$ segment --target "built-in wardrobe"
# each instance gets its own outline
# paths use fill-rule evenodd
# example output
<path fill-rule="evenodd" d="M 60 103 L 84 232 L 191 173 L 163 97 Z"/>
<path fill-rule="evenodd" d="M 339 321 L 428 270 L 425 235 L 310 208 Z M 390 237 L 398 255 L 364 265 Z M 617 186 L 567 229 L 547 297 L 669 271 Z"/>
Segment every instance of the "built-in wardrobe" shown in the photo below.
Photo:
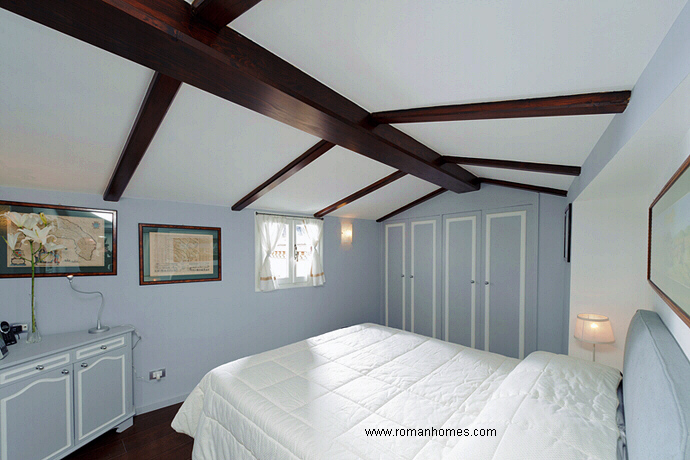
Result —
<path fill-rule="evenodd" d="M 383 224 L 384 266 L 384 320 L 386 325 L 476 348 L 521 358 L 537 349 L 537 306 L 538 207 L 532 204 L 505 208 L 489 208 L 470 211 L 388 221 Z"/>

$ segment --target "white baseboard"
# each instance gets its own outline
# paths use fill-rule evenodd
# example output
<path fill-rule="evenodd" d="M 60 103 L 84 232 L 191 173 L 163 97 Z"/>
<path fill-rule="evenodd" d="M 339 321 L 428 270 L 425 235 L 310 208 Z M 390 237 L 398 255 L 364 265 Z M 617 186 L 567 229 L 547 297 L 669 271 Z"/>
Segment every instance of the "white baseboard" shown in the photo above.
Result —
<path fill-rule="evenodd" d="M 186 399 L 189 394 L 185 394 L 173 398 L 157 402 L 149 405 L 141 406 L 135 408 L 137 416 L 139 415 L 159 409 L 182 402 Z"/>

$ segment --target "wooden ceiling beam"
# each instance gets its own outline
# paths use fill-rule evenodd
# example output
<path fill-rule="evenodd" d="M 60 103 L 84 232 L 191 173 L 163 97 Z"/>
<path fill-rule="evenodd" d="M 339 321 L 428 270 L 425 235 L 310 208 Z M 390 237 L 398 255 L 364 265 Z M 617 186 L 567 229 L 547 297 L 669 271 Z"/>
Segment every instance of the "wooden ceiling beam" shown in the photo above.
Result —
<path fill-rule="evenodd" d="M 467 104 L 417 108 L 377 112 L 372 114 L 372 119 L 379 123 L 415 123 L 517 118 L 544 117 L 622 113 L 626 108 L 630 99 L 631 91 L 619 91 L 540 98 Z"/>
<path fill-rule="evenodd" d="M 303 168 L 315 160 L 335 146 L 335 144 L 322 140 L 312 147 L 255 189 L 232 206 L 232 211 L 239 211 L 245 208 L 266 194 Z"/>
<path fill-rule="evenodd" d="M 440 188 L 435 191 L 428 194 L 384 216 L 376 220 L 376 222 L 381 222 L 410 209 L 441 194 L 447 191 L 445 188 Z"/>
<path fill-rule="evenodd" d="M 153 77 L 123 151 L 103 197 L 104 201 L 119 201 L 157 131 L 181 85 L 181 81 L 156 72 Z M 220 28 L 225 26 L 261 0 L 239 0 L 235 1 L 225 0 L 195 0 L 192 8 L 195 13 L 215 27 Z"/>
<path fill-rule="evenodd" d="M 546 187 L 532 185 L 508 181 L 498 180 L 486 178 L 480 178 L 481 184 L 489 184 L 504 187 L 525 190 L 542 193 L 565 197 L 567 196 L 567 190 L 564 190 Z"/>
<path fill-rule="evenodd" d="M 119 201 L 155 135 L 179 89 L 181 82 L 156 71 L 153 77 L 116 167 L 103 196 L 104 201 Z"/>
<path fill-rule="evenodd" d="M 262 0 L 193 0 L 192 9 L 195 15 L 217 28 L 221 28 L 226 26 Z"/>
<path fill-rule="evenodd" d="M 390 139 L 405 136 L 366 127 L 369 113 L 313 78 L 228 27 L 217 30 L 195 17 L 189 4 L 179 0 L 71 0 L 67 2 L 56 2 L 52 0 L 0 0 L 0 7 L 127 59 L 276 120 L 430 182 L 459 193 L 479 189 L 476 177 L 464 170 L 464 177 L 423 157 L 421 144 L 413 143 L 414 151 Z"/>
<path fill-rule="evenodd" d="M 314 214 L 314 217 L 320 218 L 332 212 L 381 188 L 407 175 L 407 174 L 401 171 L 397 171 L 372 184 L 325 208 Z"/>
<path fill-rule="evenodd" d="M 507 169 L 553 174 L 575 176 L 579 176 L 581 172 L 581 167 L 574 166 L 540 163 L 505 160 L 478 158 L 462 157 L 452 156 L 443 156 L 443 161 L 456 164 Z"/>

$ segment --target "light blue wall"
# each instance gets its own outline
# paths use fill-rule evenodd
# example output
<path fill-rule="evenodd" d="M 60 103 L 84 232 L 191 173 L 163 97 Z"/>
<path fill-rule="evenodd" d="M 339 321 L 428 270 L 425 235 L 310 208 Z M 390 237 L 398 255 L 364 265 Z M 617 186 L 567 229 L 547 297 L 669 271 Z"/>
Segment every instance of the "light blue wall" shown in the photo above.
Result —
<path fill-rule="evenodd" d="M 569 200 L 573 203 L 582 192 L 599 174 L 661 106 L 684 80 L 690 76 L 690 2 L 681 12 L 633 88 L 630 102 L 624 113 L 616 115 L 582 166 L 582 173 L 573 183 L 569 190 Z M 690 343 L 690 331 L 676 315 L 665 316 L 668 312 L 664 303 L 656 293 L 651 292 L 655 308 L 663 313 L 665 321 L 680 343 Z M 568 293 L 564 300 L 566 310 L 570 311 L 570 292 L 571 274 L 568 266 L 566 280 Z M 662 154 L 667 152 L 661 152 L 658 171 L 648 171 L 652 177 L 667 168 Z M 577 313 L 574 312 L 565 319 L 566 331 L 569 327 L 568 320 Z M 651 196 L 655 196 L 661 188 L 655 189 Z M 646 282 L 643 280 L 631 280 L 631 283 Z M 586 253 L 588 249 L 583 247 L 582 251 Z M 644 207 L 640 212 L 647 212 Z M 671 176 L 667 175 L 664 181 Z"/>
<path fill-rule="evenodd" d="M 690 73 L 690 4 L 688 2 L 681 12 L 633 88 L 629 105 L 624 112 L 615 116 L 582 166 L 581 175 L 576 178 L 569 189 L 569 198 L 572 203 L 581 193 L 652 115 Z"/>
<path fill-rule="evenodd" d="M 409 218 L 418 218 L 481 210 L 487 210 L 525 205 L 531 205 L 538 210 L 538 244 L 537 321 L 537 349 L 560 353 L 567 353 L 567 343 L 565 323 L 567 315 L 564 303 L 566 284 L 566 268 L 568 264 L 563 260 L 563 229 L 564 213 L 567 202 L 566 198 L 483 184 L 480 191 L 462 194 L 447 192 L 392 218 L 386 223 Z M 380 321 L 383 322 L 384 309 L 383 286 L 379 301 L 381 305 Z M 379 236 L 381 249 L 380 256 L 383 261 L 383 222 Z"/>
<path fill-rule="evenodd" d="M 364 322 L 376 322 L 379 318 L 380 261 L 378 249 L 378 225 L 373 221 L 353 220 L 353 244 L 348 248 L 340 247 L 340 219 L 326 218 L 324 224 L 324 264 L 327 280 L 325 287 L 288 289 L 270 293 L 255 293 L 254 288 L 254 215 L 252 211 L 233 212 L 228 208 L 159 201 L 123 199 L 118 203 L 103 202 L 99 196 L 0 187 L 0 200 L 33 202 L 118 210 L 118 276 L 75 277 L 75 286 L 84 290 L 102 290 L 107 300 L 103 321 L 106 325 L 133 324 L 144 337 L 133 353 L 136 371 L 147 376 L 149 370 L 167 367 L 167 378 L 159 383 L 135 382 L 135 405 L 140 409 L 151 409 L 185 397 L 209 369 L 237 358 L 271 349 L 334 329 Z M 222 281 L 171 285 L 138 286 L 138 223 L 150 223 L 213 226 L 222 227 Z M 65 277 L 37 279 L 37 309 L 39 328 L 44 335 L 86 329 L 94 325 L 99 301 L 97 296 L 82 296 L 71 291 Z M 12 322 L 27 321 L 29 317 L 30 280 L 26 279 L 0 279 L 0 319 Z"/>

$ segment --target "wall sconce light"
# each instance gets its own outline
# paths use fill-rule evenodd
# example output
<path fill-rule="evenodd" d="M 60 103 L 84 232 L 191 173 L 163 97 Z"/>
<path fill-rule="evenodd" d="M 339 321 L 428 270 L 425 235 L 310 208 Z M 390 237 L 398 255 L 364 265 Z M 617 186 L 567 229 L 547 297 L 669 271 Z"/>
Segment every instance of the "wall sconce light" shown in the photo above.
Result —
<path fill-rule="evenodd" d="M 353 234 L 352 223 L 348 222 L 342 222 L 341 225 L 341 245 L 348 245 L 352 244 Z"/>

